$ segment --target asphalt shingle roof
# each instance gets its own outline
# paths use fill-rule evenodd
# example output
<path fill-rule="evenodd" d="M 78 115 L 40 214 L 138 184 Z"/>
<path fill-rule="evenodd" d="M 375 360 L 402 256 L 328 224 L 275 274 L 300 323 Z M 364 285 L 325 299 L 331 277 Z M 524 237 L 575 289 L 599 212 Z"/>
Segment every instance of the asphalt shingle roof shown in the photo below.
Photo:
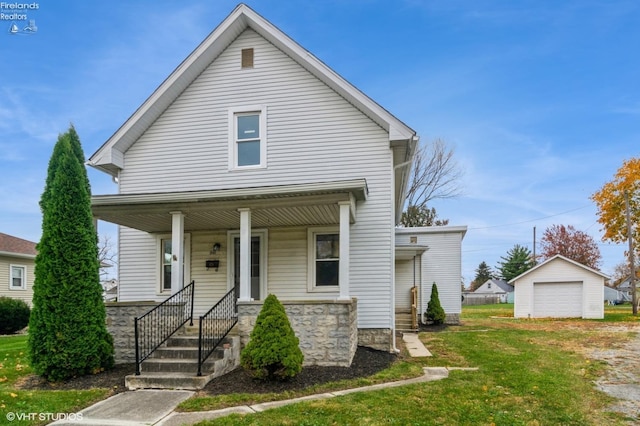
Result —
<path fill-rule="evenodd" d="M 34 255 L 34 257 L 37 253 L 36 248 L 36 243 L 6 234 L 0 232 L 0 252 L 13 253 L 19 254 Z"/>

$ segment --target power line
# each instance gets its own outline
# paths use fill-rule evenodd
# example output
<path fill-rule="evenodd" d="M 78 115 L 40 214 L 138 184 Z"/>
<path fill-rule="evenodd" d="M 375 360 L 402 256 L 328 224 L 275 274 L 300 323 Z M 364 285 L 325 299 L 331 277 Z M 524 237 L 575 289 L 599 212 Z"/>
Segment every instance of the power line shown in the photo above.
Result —
<path fill-rule="evenodd" d="M 543 217 L 533 219 L 524 221 L 506 224 L 499 225 L 495 225 L 483 227 L 468 228 L 468 230 L 477 230 L 497 228 L 517 225 L 529 223 L 558 216 L 573 212 L 579 210 L 584 209 L 591 206 L 591 205 L 584 206 L 569 210 L 559 213 Z"/>

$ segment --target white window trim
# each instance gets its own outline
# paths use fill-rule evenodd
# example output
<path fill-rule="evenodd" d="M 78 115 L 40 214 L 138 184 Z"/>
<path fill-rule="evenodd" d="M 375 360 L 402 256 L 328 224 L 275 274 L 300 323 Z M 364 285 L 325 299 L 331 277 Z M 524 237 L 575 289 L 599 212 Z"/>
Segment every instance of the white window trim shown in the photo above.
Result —
<path fill-rule="evenodd" d="M 230 171 L 239 170 L 246 170 L 267 168 L 267 127 L 266 123 L 267 119 L 267 107 L 264 105 L 252 105 L 250 106 L 233 107 L 228 109 L 228 167 Z M 247 113 L 259 113 L 260 149 L 260 164 L 244 166 L 238 166 L 236 136 L 236 118 L 238 114 L 244 114 Z"/>
<path fill-rule="evenodd" d="M 9 264 L 9 290 L 18 291 L 23 291 L 27 289 L 26 280 L 27 282 L 27 266 L 18 264 Z M 13 286 L 13 268 L 21 268 L 23 272 L 22 281 L 22 286 L 18 287 Z"/>
<path fill-rule="evenodd" d="M 332 226 L 330 227 L 318 227 L 308 228 L 307 233 L 308 250 L 307 253 L 308 265 L 307 269 L 308 273 L 308 292 L 337 293 L 339 292 L 340 286 L 316 286 L 315 282 L 316 262 L 315 255 L 316 235 L 329 234 L 339 234 L 339 226 Z"/>
<path fill-rule="evenodd" d="M 157 275 L 156 282 L 157 282 L 156 291 L 156 296 L 165 296 L 171 294 L 171 289 L 163 289 L 163 270 L 162 257 L 163 255 L 162 240 L 172 240 L 172 234 L 160 234 L 156 236 L 157 240 L 156 245 L 156 271 Z M 188 233 L 184 233 L 184 284 L 187 285 L 191 281 L 190 274 L 191 269 L 190 265 L 191 257 L 191 235 Z"/>

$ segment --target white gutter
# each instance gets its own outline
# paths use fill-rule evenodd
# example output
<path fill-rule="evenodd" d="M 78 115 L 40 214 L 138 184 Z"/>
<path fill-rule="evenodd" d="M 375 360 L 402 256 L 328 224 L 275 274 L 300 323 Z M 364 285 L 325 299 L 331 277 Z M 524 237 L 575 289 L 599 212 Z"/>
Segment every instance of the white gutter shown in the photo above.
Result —
<path fill-rule="evenodd" d="M 11 257 L 27 259 L 35 259 L 36 255 L 21 253 L 10 252 L 0 251 L 0 256 L 4 256 Z"/>

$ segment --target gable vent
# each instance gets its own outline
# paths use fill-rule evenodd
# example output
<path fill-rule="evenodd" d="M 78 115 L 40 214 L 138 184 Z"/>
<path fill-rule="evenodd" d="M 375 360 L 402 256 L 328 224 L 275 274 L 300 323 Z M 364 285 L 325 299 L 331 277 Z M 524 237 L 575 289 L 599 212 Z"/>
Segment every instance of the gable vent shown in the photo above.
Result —
<path fill-rule="evenodd" d="M 241 68 L 253 68 L 254 66 L 254 49 L 252 48 L 248 48 L 246 49 L 242 49 L 241 54 Z"/>

